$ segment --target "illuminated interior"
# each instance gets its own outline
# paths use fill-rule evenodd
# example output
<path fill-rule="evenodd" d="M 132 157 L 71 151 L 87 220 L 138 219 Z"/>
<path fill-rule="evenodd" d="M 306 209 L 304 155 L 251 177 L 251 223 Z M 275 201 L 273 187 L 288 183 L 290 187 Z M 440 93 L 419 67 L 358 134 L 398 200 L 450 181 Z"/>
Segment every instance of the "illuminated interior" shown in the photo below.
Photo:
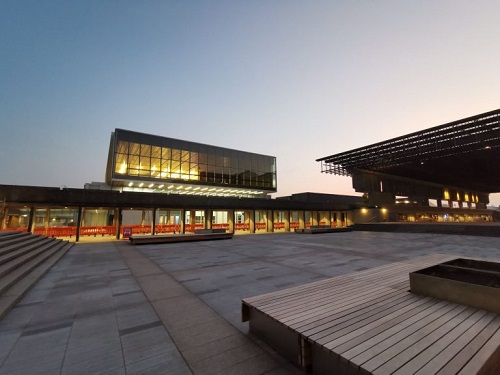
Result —
<path fill-rule="evenodd" d="M 107 172 L 107 183 L 115 187 L 119 187 L 124 191 L 150 191 L 181 194 L 225 196 L 240 196 L 253 197 L 265 195 L 276 191 L 276 157 L 263 155 L 149 135 L 117 129 L 112 136 L 112 142 L 108 166 L 112 166 Z"/>

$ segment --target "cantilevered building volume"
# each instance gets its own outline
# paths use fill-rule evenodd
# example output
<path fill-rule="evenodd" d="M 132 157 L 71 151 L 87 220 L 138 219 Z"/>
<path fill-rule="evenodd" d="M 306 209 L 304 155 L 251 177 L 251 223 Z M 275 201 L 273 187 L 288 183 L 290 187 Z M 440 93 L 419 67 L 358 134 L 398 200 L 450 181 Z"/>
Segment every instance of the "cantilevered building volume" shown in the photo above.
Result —
<path fill-rule="evenodd" d="M 321 172 L 352 177 L 354 190 L 365 194 L 366 203 L 371 207 L 404 203 L 415 206 L 460 209 L 485 209 L 488 203 L 490 193 L 500 192 L 500 174 L 497 169 L 500 164 L 500 110 L 496 110 L 467 118 L 352 150 L 316 159 L 321 163 Z M 404 215 L 400 215 L 399 220 L 404 219 Z M 433 217 L 424 215 L 428 220 Z"/>
<path fill-rule="evenodd" d="M 111 136 L 106 175 L 106 183 L 114 189 L 123 191 L 160 192 L 178 194 L 235 197 L 265 197 L 277 191 L 276 157 L 164 137 L 146 134 L 120 129 L 115 129 Z"/>

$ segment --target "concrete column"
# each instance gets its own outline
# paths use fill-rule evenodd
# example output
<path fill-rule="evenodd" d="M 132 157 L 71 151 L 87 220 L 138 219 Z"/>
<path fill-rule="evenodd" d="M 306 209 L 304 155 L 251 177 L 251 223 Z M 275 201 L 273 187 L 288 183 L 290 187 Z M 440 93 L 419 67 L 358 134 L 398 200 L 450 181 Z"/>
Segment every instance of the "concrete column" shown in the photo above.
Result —
<path fill-rule="evenodd" d="M 120 238 L 120 230 L 122 223 L 122 209 L 120 208 L 117 210 L 115 210 L 115 215 L 116 215 L 115 219 L 116 231 L 116 239 L 119 240 Z"/>
<path fill-rule="evenodd" d="M 82 222 L 82 217 L 83 209 L 80 205 L 78 208 L 77 218 L 76 229 L 75 242 L 79 242 L 80 236 L 80 230 Z"/>
<path fill-rule="evenodd" d="M 205 210 L 205 228 L 208 229 L 212 229 L 212 216 L 213 210 L 209 209 Z"/>
<path fill-rule="evenodd" d="M 30 211 L 28 223 L 27 232 L 31 233 L 33 232 L 34 220 L 36 210 L 35 206 L 31 206 L 30 209 Z"/>
<path fill-rule="evenodd" d="M 151 230 L 152 235 L 155 235 L 156 220 L 156 216 L 157 208 L 153 208 L 152 215 L 153 215 L 152 218 L 152 232 Z"/>

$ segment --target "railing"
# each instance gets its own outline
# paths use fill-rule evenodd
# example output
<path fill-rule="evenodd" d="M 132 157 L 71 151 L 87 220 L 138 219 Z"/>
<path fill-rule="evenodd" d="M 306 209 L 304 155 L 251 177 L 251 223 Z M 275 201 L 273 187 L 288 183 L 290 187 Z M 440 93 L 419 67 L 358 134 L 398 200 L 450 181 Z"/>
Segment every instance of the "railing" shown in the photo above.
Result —
<path fill-rule="evenodd" d="M 230 228 L 230 227 L 229 223 L 213 223 L 212 225 L 212 229 L 222 229 L 229 230 Z"/>
<path fill-rule="evenodd" d="M 76 236 L 76 229 L 78 229 L 74 226 L 65 226 L 63 227 L 50 227 L 46 228 L 44 227 L 40 227 L 34 228 L 33 233 L 39 235 L 43 235 L 49 237 L 69 237 Z"/>
<path fill-rule="evenodd" d="M 160 224 L 155 226 L 155 234 L 172 233 L 180 233 L 181 229 L 181 225 L 179 224 Z"/>
<path fill-rule="evenodd" d="M 150 234 L 152 233 L 152 229 L 151 225 L 122 225 L 120 228 L 120 232 L 123 236 L 123 232 L 124 228 L 130 228 L 133 235 L 134 234 Z"/>
<path fill-rule="evenodd" d="M 255 227 L 256 231 L 258 229 L 266 229 L 266 223 L 255 223 Z"/>
<path fill-rule="evenodd" d="M 248 223 L 235 223 L 235 230 L 250 230 L 250 224 Z"/>
<path fill-rule="evenodd" d="M 185 227 L 186 232 L 194 232 L 195 230 L 204 229 L 204 224 L 186 224 Z"/>
<path fill-rule="evenodd" d="M 95 238 L 97 235 L 105 236 L 103 235 L 116 235 L 116 227 L 114 226 L 87 226 L 85 227 L 81 227 L 80 230 L 80 235 L 83 236 L 92 236 L 92 234 Z"/>

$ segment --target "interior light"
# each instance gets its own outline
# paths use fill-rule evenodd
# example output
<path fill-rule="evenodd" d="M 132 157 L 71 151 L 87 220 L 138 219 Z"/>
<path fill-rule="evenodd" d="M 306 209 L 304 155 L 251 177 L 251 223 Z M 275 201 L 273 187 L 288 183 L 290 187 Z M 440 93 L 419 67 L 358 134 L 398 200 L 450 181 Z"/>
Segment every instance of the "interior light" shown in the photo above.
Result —
<path fill-rule="evenodd" d="M 139 187 L 143 187 L 143 185 L 145 184 L 141 183 L 140 182 Z"/>
<path fill-rule="evenodd" d="M 188 186 L 185 188 L 185 190 L 189 190 L 193 187 L 189 186 Z"/>
<path fill-rule="evenodd" d="M 152 182 L 149 186 L 149 188 L 152 188 L 154 185 Z"/>
<path fill-rule="evenodd" d="M 133 186 L 133 182 L 131 182 L 127 185 L 130 187 Z"/>
<path fill-rule="evenodd" d="M 176 190 L 177 188 L 177 190 L 182 189 L 182 185 L 178 185 L 180 186 L 177 186 Z"/>
<path fill-rule="evenodd" d="M 201 187 L 196 187 L 192 190 L 199 190 L 200 188 Z"/>
<path fill-rule="evenodd" d="M 175 186 L 171 185 L 167 187 L 167 189 L 171 189 Z"/>
<path fill-rule="evenodd" d="M 158 188 L 161 189 L 165 186 L 162 184 L 163 185 L 159 185 Z"/>

